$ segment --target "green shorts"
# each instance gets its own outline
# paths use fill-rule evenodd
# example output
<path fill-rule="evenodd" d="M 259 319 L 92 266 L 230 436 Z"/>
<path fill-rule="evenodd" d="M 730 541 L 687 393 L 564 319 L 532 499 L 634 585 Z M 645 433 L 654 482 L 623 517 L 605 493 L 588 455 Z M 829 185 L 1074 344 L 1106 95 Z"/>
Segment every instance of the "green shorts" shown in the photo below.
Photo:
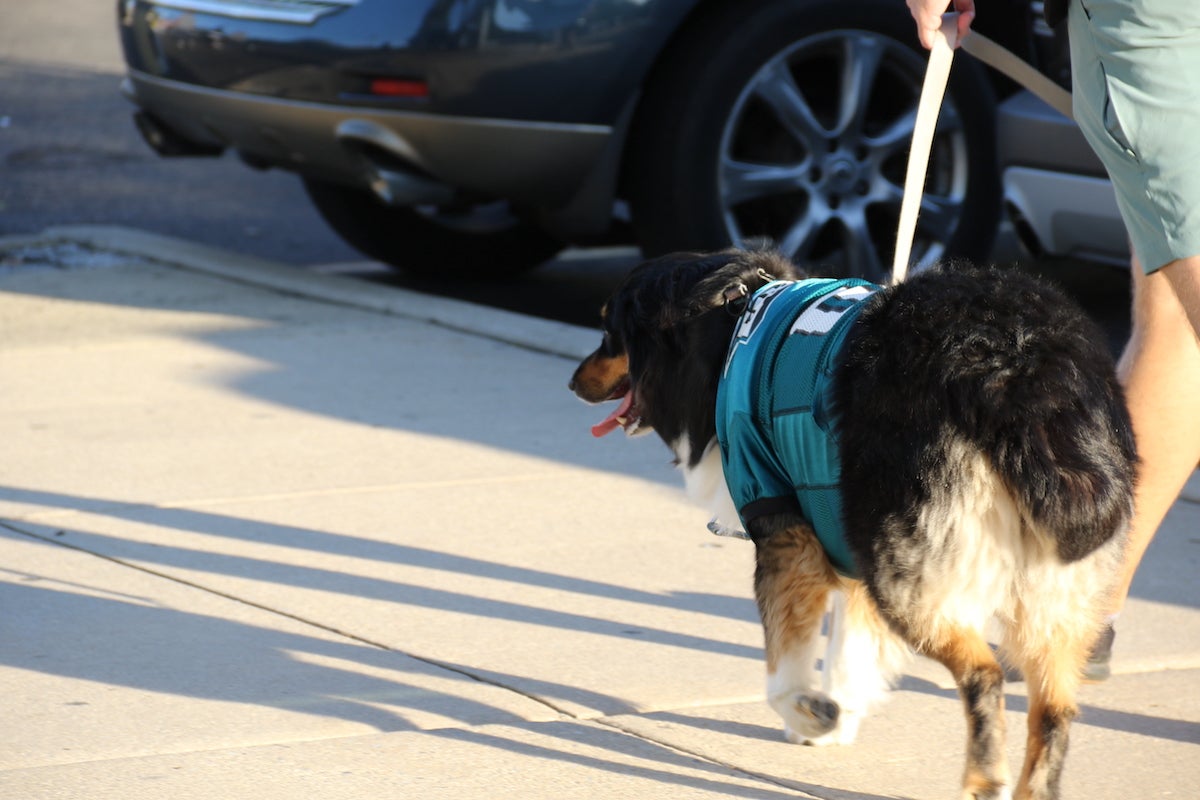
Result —
<path fill-rule="evenodd" d="M 1147 274 L 1178 258 L 1200 255 L 1200 0 L 1072 0 L 1069 15 L 1075 120 L 1109 172 L 1134 251 Z"/>

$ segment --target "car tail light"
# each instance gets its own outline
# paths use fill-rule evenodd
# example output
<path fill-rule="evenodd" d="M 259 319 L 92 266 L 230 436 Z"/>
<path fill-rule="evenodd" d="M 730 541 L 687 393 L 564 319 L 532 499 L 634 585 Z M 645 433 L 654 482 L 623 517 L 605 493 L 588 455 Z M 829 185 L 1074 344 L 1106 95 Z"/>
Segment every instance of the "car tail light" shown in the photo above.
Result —
<path fill-rule="evenodd" d="M 369 89 L 371 95 L 383 97 L 416 98 L 426 98 L 430 95 L 427 83 L 421 80 L 385 77 L 370 78 Z"/>

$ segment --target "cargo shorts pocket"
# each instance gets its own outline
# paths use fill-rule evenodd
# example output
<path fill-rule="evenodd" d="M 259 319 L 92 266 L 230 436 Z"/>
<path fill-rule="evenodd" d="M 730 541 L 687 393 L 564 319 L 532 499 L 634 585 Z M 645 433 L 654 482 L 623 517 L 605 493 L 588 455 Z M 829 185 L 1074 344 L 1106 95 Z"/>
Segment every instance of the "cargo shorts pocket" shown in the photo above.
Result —
<path fill-rule="evenodd" d="M 1140 164 L 1140 159 L 1126 131 L 1126 126 L 1122 124 L 1122 108 L 1124 104 L 1119 83 L 1113 80 L 1109 68 L 1093 43 L 1089 42 L 1093 49 L 1092 54 L 1099 69 L 1101 78 L 1099 87 L 1103 92 L 1103 100 L 1101 114 L 1101 122 L 1105 132 L 1113 144 L 1128 158 Z M 1078 0 L 1081 9 L 1089 21 L 1088 34 L 1094 36 L 1089 22 L 1093 19 L 1088 0 Z"/>
<path fill-rule="evenodd" d="M 1110 138 L 1129 158 L 1140 163 L 1137 153 L 1125 131 L 1121 121 L 1119 92 L 1115 91 L 1107 72 L 1101 63 L 1101 69 L 1105 75 L 1103 83 L 1105 91 L 1102 119 L 1104 128 Z"/>

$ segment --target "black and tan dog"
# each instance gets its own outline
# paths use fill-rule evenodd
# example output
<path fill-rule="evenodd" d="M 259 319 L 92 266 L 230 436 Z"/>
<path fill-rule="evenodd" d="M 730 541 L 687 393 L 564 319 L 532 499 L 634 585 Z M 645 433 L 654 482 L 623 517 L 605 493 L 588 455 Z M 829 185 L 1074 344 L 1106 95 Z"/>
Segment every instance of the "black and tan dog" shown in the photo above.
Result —
<path fill-rule="evenodd" d="M 1026 676 L 1030 698 L 1027 751 L 1016 797 L 1056 798 L 1082 666 L 1099 627 L 1099 598 L 1110 588 L 1131 513 L 1135 450 L 1127 412 L 1102 335 L 1062 294 L 1021 273 L 950 266 L 919 273 L 897 287 L 806 280 L 794 265 L 769 252 L 670 255 L 638 266 L 620 286 L 603 311 L 603 343 L 575 371 L 570 388 L 586 402 L 621 401 L 593 433 L 656 431 L 674 452 L 691 492 L 731 523 L 739 517 L 756 548 L 755 592 L 765 631 L 769 702 L 784 718 L 789 739 L 815 744 L 851 742 L 867 707 L 885 692 L 909 647 L 948 667 L 965 702 L 969 734 L 963 796 L 1000 799 L 1012 794 L 1004 751 L 1003 672 L 982 632 L 993 616 L 1004 632 L 1001 650 Z M 828 607 L 834 612 L 825 642 L 820 625 Z"/>

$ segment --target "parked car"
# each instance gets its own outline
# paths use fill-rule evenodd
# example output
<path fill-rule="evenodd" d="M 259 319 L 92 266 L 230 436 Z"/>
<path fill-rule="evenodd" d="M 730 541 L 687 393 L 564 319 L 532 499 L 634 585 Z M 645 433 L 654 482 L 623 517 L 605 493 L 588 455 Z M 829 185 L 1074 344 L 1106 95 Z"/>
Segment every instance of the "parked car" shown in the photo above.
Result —
<path fill-rule="evenodd" d="M 336 232 L 367 256 L 422 275 L 504 275 L 535 267 L 569 244 L 628 239 L 650 253 L 770 240 L 784 251 L 833 273 L 884 279 L 890 263 L 907 151 L 925 60 L 902 0 L 118 0 L 119 29 L 128 71 L 123 90 L 136 105 L 135 122 L 153 149 L 166 156 L 216 155 L 232 148 L 251 166 L 296 171 L 317 209 Z M 927 261 L 949 254 L 986 257 L 999 221 L 1004 170 L 1022 170 L 1010 206 L 1034 247 L 1063 249 L 1048 203 L 1064 165 L 1057 149 L 1072 150 L 1071 170 L 1089 179 L 1104 175 L 1071 125 L 964 55 L 956 60 L 932 155 L 913 257 Z M 977 28 L 1039 66 L 1061 64 L 1062 45 L 1026 0 L 997 0 L 977 19 Z"/>

